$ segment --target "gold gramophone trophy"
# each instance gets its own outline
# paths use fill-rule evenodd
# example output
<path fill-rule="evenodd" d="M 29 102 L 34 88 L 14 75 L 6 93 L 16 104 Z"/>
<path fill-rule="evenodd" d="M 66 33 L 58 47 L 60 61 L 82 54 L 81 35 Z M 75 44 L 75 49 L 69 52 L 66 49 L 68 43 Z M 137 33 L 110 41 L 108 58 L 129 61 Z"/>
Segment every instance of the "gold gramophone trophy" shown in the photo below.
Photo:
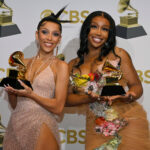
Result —
<path fill-rule="evenodd" d="M 9 35 L 19 34 L 20 32 L 20 31 L 16 24 L 15 25 L 12 21 L 13 10 L 5 4 L 4 0 L 0 0 L 0 12 L 1 10 L 0 15 L 0 37 L 11 36 Z"/>
<path fill-rule="evenodd" d="M 125 16 L 121 16 L 120 19 L 120 24 L 116 26 L 116 35 L 119 37 L 127 39 L 141 36 L 147 35 L 144 29 L 141 25 L 138 24 L 138 14 L 139 14 L 137 10 L 133 8 L 130 4 L 130 0 L 120 0 L 118 6 L 118 12 L 121 13 L 125 11 L 132 11 Z"/>
<path fill-rule="evenodd" d="M 0 117 L 0 150 L 2 150 L 2 145 L 3 141 L 6 128 L 5 127 L 1 122 L 1 114 Z"/>
<path fill-rule="evenodd" d="M 106 60 L 106 61 L 102 69 L 105 73 L 106 71 L 106 75 L 104 75 L 104 84 L 101 94 L 101 96 L 107 96 L 120 95 L 124 95 L 125 93 L 125 91 L 123 87 L 119 84 L 119 80 L 121 79 L 122 75 L 122 74 L 121 70 L 120 70 L 116 68 Z M 111 73 L 112 74 L 108 76 L 107 73 Z"/>
<path fill-rule="evenodd" d="M 16 89 L 24 89 L 21 85 L 19 81 L 17 80 L 19 79 L 23 82 L 28 86 L 32 88 L 32 87 L 29 81 L 25 79 L 26 67 L 23 62 L 22 59 L 23 61 L 24 56 L 23 52 L 19 51 L 14 52 L 11 56 L 10 56 L 8 61 L 9 61 L 10 66 L 16 67 L 16 69 L 12 68 L 8 68 L 7 71 L 7 77 L 2 79 L 1 83 L 0 81 L 0 86 L 10 85 L 11 86 Z"/>

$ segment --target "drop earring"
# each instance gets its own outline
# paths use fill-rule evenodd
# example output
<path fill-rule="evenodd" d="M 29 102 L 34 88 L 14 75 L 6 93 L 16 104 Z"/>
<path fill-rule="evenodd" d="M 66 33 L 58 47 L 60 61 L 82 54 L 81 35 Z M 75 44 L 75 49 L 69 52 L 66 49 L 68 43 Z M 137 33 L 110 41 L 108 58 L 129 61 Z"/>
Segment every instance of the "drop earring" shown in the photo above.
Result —
<path fill-rule="evenodd" d="M 57 45 L 56 50 L 56 57 L 63 61 L 65 60 L 65 55 L 62 53 L 58 54 L 58 49 L 59 47 Z"/>
<path fill-rule="evenodd" d="M 56 56 L 58 56 L 58 45 L 56 48 Z"/>

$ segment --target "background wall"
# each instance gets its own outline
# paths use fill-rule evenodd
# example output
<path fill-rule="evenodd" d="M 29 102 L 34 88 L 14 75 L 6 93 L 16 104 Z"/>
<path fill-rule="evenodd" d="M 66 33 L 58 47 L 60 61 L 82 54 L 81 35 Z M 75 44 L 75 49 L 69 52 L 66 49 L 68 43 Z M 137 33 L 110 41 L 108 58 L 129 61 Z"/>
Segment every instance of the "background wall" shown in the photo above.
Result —
<path fill-rule="evenodd" d="M 40 20 L 41 13 L 45 10 L 50 10 L 55 13 L 67 4 L 68 4 L 67 8 L 61 16 L 61 19 L 70 19 L 76 21 L 76 23 L 67 24 L 63 24 L 63 28 L 62 41 L 59 47 L 59 53 L 63 52 L 65 54 L 67 63 L 72 58 L 76 57 L 76 50 L 78 49 L 79 39 L 78 40 L 80 28 L 86 16 L 91 12 L 97 10 L 102 10 L 108 12 L 115 20 L 117 25 L 120 21 L 119 17 L 123 15 L 127 15 L 127 11 L 121 13 L 117 12 L 119 0 L 88 0 L 54 0 L 56 1 L 48 0 L 33 0 L 29 1 L 17 0 L 5 0 L 5 2 L 13 11 L 13 15 L 12 20 L 18 27 L 21 33 L 4 37 L 0 37 L 0 78 L 6 77 L 6 71 L 9 66 L 8 63 L 8 59 L 11 53 L 18 50 L 23 51 L 26 57 L 30 57 L 36 54 L 37 50 L 35 39 L 35 33 L 37 25 Z M 149 8 L 150 4 L 150 0 L 132 0 L 130 2 L 132 7 L 133 7 L 139 11 L 138 23 L 143 26 L 147 34 L 148 35 L 127 39 L 117 37 L 117 46 L 121 47 L 127 50 L 131 56 L 135 67 L 138 72 L 140 78 L 142 82 L 144 89 L 144 94 L 138 101 L 144 106 L 147 116 L 150 122 L 150 102 L 149 98 L 150 84 L 150 60 L 149 62 L 150 54 L 149 48 L 150 46 L 150 23 L 149 18 L 150 10 Z M 60 122 L 60 131 L 62 142 L 62 150 L 75 150 L 77 149 L 84 150 L 85 124 L 84 108 L 75 107 L 74 109 L 65 108 L 64 114 L 62 116 L 63 121 Z M 7 100 L 6 102 L 2 96 L 0 99 L 0 113 L 2 118 L 2 122 L 6 127 L 11 113 Z M 0 7 L 0 14 L 4 10 Z"/>

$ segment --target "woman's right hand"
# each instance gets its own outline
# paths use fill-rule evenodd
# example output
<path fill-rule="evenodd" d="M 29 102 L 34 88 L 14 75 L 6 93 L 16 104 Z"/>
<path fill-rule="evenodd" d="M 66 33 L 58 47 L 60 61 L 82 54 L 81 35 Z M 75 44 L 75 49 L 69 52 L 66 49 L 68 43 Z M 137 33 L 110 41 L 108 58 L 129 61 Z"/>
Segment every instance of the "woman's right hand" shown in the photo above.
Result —
<path fill-rule="evenodd" d="M 7 89 L 8 86 L 4 85 L 5 89 L 5 90 L 8 94 L 9 102 L 12 108 L 15 109 L 15 108 L 17 104 L 17 95 L 14 93 L 8 90 Z"/>
<path fill-rule="evenodd" d="M 5 90 L 8 94 L 9 97 L 13 97 L 11 98 L 18 96 L 16 94 L 9 90 L 8 89 L 7 87 L 11 87 L 9 85 L 5 86 L 7 85 L 4 85 Z"/>
<path fill-rule="evenodd" d="M 14 95 L 26 97 L 30 97 L 31 93 L 32 93 L 32 89 L 26 85 L 20 80 L 18 80 L 20 83 L 22 87 L 23 85 L 24 89 L 18 89 L 20 90 L 16 89 L 12 88 L 14 87 L 8 86 L 10 85 L 5 86 L 5 90 L 10 94 L 14 94 Z"/>

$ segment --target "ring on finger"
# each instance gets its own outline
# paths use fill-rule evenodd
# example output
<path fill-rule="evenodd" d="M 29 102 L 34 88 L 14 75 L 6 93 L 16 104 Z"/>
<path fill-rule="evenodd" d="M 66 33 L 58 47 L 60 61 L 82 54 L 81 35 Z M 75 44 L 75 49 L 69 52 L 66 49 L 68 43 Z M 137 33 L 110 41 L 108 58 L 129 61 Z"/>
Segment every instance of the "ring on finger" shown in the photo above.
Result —
<path fill-rule="evenodd" d="M 130 100 L 133 100 L 133 96 L 131 94 L 130 96 Z"/>
<path fill-rule="evenodd" d="M 99 96 L 97 99 L 99 102 L 101 100 Z"/>

